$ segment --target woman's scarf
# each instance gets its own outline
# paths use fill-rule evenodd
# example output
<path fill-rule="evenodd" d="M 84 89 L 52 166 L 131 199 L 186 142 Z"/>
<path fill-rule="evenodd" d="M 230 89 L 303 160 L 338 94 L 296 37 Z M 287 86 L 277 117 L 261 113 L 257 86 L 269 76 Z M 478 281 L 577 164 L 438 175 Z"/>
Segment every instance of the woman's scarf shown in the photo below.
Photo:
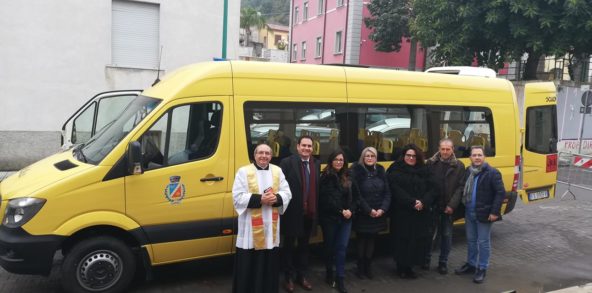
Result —
<path fill-rule="evenodd" d="M 469 176 L 467 180 L 466 181 L 464 188 L 464 200 L 466 207 L 471 202 L 473 187 L 474 182 L 474 178 L 479 175 L 482 170 L 485 163 L 481 164 L 483 165 L 478 166 L 474 166 L 472 165 L 468 167 L 469 172 Z"/>

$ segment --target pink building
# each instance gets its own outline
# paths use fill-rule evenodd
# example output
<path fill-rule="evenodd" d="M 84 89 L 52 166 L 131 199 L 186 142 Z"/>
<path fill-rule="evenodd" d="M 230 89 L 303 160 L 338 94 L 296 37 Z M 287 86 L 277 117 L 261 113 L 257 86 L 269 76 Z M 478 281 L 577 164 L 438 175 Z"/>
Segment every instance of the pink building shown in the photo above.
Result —
<path fill-rule="evenodd" d="M 363 19 L 371 16 L 367 8 L 368 0 L 291 0 L 291 31 L 290 62 L 297 63 L 322 64 L 342 64 L 365 65 L 375 67 L 390 67 L 406 69 L 409 67 L 409 61 L 410 43 L 403 39 L 401 51 L 392 53 L 379 52 L 374 49 L 374 42 L 368 38 L 370 31 L 364 24 Z M 418 46 L 416 54 L 415 68 L 418 72 L 425 69 L 425 49 Z"/>

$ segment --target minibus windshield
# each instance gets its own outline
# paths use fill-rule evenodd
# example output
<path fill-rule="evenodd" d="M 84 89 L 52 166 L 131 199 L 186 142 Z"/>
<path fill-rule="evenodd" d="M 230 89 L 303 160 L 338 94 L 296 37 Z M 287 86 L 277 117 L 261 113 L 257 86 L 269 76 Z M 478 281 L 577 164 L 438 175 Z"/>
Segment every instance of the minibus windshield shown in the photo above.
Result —
<path fill-rule="evenodd" d="M 119 142 L 155 108 L 162 100 L 143 96 L 138 96 L 129 104 L 117 118 L 109 122 L 86 143 L 79 146 L 74 149 L 74 155 L 78 160 L 92 164 L 97 164 L 104 159 Z"/>

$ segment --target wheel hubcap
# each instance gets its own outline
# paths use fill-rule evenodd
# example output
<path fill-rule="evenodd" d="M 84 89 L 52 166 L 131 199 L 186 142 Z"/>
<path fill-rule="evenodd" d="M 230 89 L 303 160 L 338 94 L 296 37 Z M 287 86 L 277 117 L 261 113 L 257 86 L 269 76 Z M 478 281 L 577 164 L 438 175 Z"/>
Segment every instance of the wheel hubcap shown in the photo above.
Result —
<path fill-rule="evenodd" d="M 112 251 L 102 250 L 92 252 L 82 258 L 77 269 L 77 276 L 79 284 L 85 289 L 91 291 L 98 291 L 105 290 L 115 285 L 120 278 L 122 273 L 122 261 L 118 254 Z"/>

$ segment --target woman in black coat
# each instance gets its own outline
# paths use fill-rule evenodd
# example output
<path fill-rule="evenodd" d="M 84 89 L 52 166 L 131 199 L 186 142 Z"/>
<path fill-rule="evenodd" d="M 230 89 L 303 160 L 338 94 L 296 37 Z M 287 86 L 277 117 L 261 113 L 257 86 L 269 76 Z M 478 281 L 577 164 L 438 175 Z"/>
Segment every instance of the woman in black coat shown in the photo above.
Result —
<path fill-rule="evenodd" d="M 352 179 L 358 187 L 360 192 L 358 207 L 358 212 L 354 220 L 354 229 L 356 233 L 357 241 L 357 251 L 358 263 L 356 275 L 360 278 L 366 277 L 372 279 L 371 263 L 377 234 L 387 228 L 387 223 L 385 215 L 390 206 L 391 198 L 385 171 L 383 167 L 377 164 L 377 152 L 375 148 L 371 147 L 367 147 L 362 152 L 359 162 L 352 167 Z"/>
<path fill-rule="evenodd" d="M 432 176 L 424 162 L 423 152 L 415 145 L 411 144 L 403 147 L 400 158 L 391 165 L 387 172 L 390 189 L 393 195 L 391 223 L 391 234 L 394 240 L 394 258 L 396 262 L 398 275 L 402 278 L 414 279 L 418 275 L 411 269 L 415 265 L 422 264 L 425 260 L 425 254 L 428 248 L 428 239 L 430 235 L 431 216 L 429 210 L 434 200 L 436 195 Z"/>
<path fill-rule="evenodd" d="M 351 231 L 353 213 L 356 209 L 357 197 L 358 197 L 357 186 L 353 185 L 347 170 L 347 163 L 343 151 L 337 150 L 330 154 L 328 160 L 327 165 L 321 174 L 320 181 L 319 206 L 319 220 L 322 229 L 325 249 L 326 279 L 327 283 L 337 288 L 340 293 L 347 293 L 344 285 L 345 261 L 346 253 Z M 335 266 L 335 279 L 333 275 L 333 267 Z"/>

